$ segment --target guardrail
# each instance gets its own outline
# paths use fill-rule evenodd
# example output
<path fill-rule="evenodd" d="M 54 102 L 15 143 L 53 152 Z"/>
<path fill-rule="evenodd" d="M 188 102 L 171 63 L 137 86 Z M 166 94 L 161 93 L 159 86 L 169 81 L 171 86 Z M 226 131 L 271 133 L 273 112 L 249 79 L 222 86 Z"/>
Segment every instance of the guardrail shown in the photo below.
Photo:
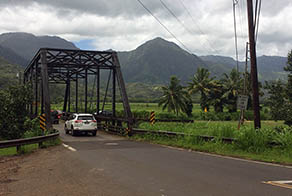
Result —
<path fill-rule="evenodd" d="M 199 135 L 188 134 L 177 132 L 161 131 L 162 130 L 157 131 L 149 130 L 137 129 L 133 129 L 133 134 L 153 134 L 169 136 L 175 137 L 182 136 L 182 137 L 193 136 L 197 137 L 199 139 L 206 141 L 210 141 L 215 139 L 217 137 L 213 136 L 209 136 Z M 231 143 L 236 141 L 236 139 L 232 138 L 225 138 L 223 137 L 219 139 L 225 143 Z"/>
<path fill-rule="evenodd" d="M 40 136 L 29 138 L 22 139 L 8 140 L 4 141 L 0 141 L 0 149 L 2 148 L 15 147 L 17 148 L 17 152 L 19 153 L 22 145 L 34 144 L 38 143 L 38 145 L 40 149 L 43 145 L 42 143 L 45 141 L 58 138 L 59 136 L 59 132 L 51 134 L 44 136 Z"/>
<path fill-rule="evenodd" d="M 161 130 L 157 131 L 153 130 L 148 130 L 133 128 L 132 131 L 131 135 L 137 134 L 141 135 L 148 134 L 154 134 L 162 136 L 175 137 L 183 137 L 194 136 L 201 140 L 208 141 L 214 140 L 217 137 L 213 136 L 197 135 L 189 134 L 178 132 L 163 131 Z M 126 132 L 124 127 L 118 126 L 107 125 L 103 124 L 99 124 L 100 128 L 107 132 L 120 135 L 124 135 Z M 225 143 L 229 143 L 236 142 L 236 139 L 232 138 L 227 138 L 223 137 L 219 139 Z"/>

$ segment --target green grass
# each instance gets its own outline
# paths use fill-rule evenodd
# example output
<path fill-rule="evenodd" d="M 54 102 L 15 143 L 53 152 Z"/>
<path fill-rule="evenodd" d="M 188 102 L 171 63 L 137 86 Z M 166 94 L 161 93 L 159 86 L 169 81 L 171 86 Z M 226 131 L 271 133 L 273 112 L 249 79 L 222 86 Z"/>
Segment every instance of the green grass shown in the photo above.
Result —
<path fill-rule="evenodd" d="M 16 147 L 8 147 L 10 148 L 6 148 L 0 149 L 0 157 L 3 156 L 8 156 L 17 155 L 17 152 Z M 20 154 L 24 154 L 32 152 L 38 149 L 38 144 L 28 144 L 30 145 L 25 145 L 21 146 L 21 150 Z M 46 148 L 52 146 L 58 145 L 61 144 L 61 140 L 58 138 L 59 139 L 51 140 L 47 141 L 43 143 L 43 147 Z"/>
<path fill-rule="evenodd" d="M 258 130 L 254 130 L 253 126 L 253 122 L 247 122 L 239 131 L 237 128 L 237 122 L 233 121 L 224 122 L 220 121 L 216 122 L 208 121 L 199 121 L 194 123 L 187 123 L 159 122 L 152 126 L 148 123 L 144 123 L 140 124 L 139 128 L 150 130 L 160 130 L 186 133 L 190 135 L 183 137 L 173 137 L 161 136 L 153 134 L 139 135 L 135 135 L 134 138 L 138 140 L 147 141 L 154 143 L 172 146 L 206 152 L 235 157 L 277 163 L 288 164 L 292 164 L 292 128 L 283 125 L 283 122 L 267 121 L 262 121 L 262 129 Z M 213 141 L 206 142 L 201 140 L 197 135 L 203 135 L 216 136 Z M 237 141 L 231 144 L 222 143 L 220 138 L 223 137 L 235 138 Z M 276 142 L 278 146 L 271 146 L 270 142 Z"/>
<path fill-rule="evenodd" d="M 238 121 L 196 121 L 193 123 L 188 123 L 166 122 L 157 122 L 153 125 L 149 124 L 151 123 L 145 122 L 141 123 L 138 128 L 149 130 L 160 130 L 176 132 L 181 132 L 189 134 L 200 135 L 205 135 L 216 136 L 221 133 L 225 133 L 221 136 L 226 137 L 234 137 L 235 135 L 239 130 L 237 129 L 238 125 Z M 278 126 L 284 126 L 283 121 L 262 121 L 262 128 L 272 128 Z M 250 128 L 254 126 L 252 121 L 247 121 L 249 122 L 245 122 L 241 129 L 245 127 L 246 127 Z"/>
<path fill-rule="evenodd" d="M 202 141 L 195 137 L 190 137 L 182 138 L 184 137 L 174 138 L 170 138 L 165 136 L 151 135 L 146 135 L 142 136 L 140 135 L 136 135 L 132 138 L 139 141 L 145 141 L 153 143 L 171 146 L 183 148 L 198 151 L 212 153 L 221 155 L 241 158 L 253 160 L 269 162 L 276 163 L 287 164 L 292 165 L 292 147 L 283 149 L 279 147 L 267 148 L 259 152 L 248 151 L 246 150 L 240 149 L 234 144 L 226 144 L 219 141 L 221 140 L 217 140 L 210 142 L 206 142 Z"/>

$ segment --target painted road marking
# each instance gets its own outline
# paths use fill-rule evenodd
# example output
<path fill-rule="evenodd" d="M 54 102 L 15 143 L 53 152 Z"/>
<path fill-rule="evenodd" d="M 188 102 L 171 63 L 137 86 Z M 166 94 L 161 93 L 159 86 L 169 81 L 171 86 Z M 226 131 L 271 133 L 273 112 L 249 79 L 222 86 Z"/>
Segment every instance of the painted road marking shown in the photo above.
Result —
<path fill-rule="evenodd" d="M 292 189 L 292 180 L 289 181 L 287 180 L 283 181 L 269 181 L 263 182 L 263 183 L 272 185 L 281 187 L 285 188 Z"/>
<path fill-rule="evenodd" d="M 63 143 L 62 145 L 66 148 L 74 152 L 77 151 L 77 150 L 70 146 Z"/>
<path fill-rule="evenodd" d="M 194 150 L 181 148 L 179 147 L 174 147 L 165 145 L 161 145 L 159 146 L 163 146 L 163 147 L 177 150 L 182 151 L 186 151 L 194 153 L 201 154 L 214 157 L 218 157 L 220 158 L 234 160 L 239 161 L 252 163 L 264 165 L 277 167 L 281 167 L 285 168 L 292 169 L 292 166 L 286 165 L 282 165 L 275 163 L 264 162 L 260 161 L 244 159 L 242 158 L 230 157 L 226 155 L 227 156 L 216 154 L 214 154 L 206 152 L 202 152 Z"/>
<path fill-rule="evenodd" d="M 118 145 L 118 143 L 105 143 L 105 145 L 114 146 Z"/>

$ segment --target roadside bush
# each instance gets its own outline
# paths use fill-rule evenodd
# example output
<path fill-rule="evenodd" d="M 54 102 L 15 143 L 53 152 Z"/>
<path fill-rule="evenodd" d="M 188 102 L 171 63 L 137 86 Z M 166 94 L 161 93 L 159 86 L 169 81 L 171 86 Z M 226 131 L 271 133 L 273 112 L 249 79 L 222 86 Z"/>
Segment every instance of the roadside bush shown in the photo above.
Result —
<path fill-rule="evenodd" d="M 276 133 L 274 138 L 274 142 L 280 145 L 281 148 L 291 148 L 292 146 L 292 127 L 278 127 L 274 130 L 276 130 Z"/>
<path fill-rule="evenodd" d="M 243 127 L 236 135 L 237 142 L 235 144 L 236 147 L 242 150 L 244 150 L 250 152 L 254 152 L 259 153 L 257 152 L 262 152 L 267 148 L 269 147 L 269 143 L 273 141 L 274 141 L 275 135 L 276 134 L 274 130 L 266 128 L 267 129 L 260 129 L 256 130 L 252 128 L 248 127 Z"/>
<path fill-rule="evenodd" d="M 141 111 L 133 111 L 132 113 L 134 118 L 136 118 L 149 119 L 150 117 L 150 112 L 148 111 L 143 110 Z"/>
<path fill-rule="evenodd" d="M 24 134 L 24 138 L 28 138 L 32 137 L 39 136 L 43 135 L 43 131 L 40 128 L 40 126 L 39 119 L 37 118 L 31 120 L 30 118 L 26 118 L 25 122 L 24 123 L 24 129 L 26 130 Z"/>
<path fill-rule="evenodd" d="M 28 116 L 28 112 L 26 107 L 31 101 L 31 87 L 22 85 L 18 85 L 16 86 L 12 86 L 7 89 L 0 91 L 0 109 L 1 107 L 0 114 L 0 138 L 8 140 L 11 139 L 17 139 L 23 137 L 25 130 L 24 124 L 25 120 Z"/>
<path fill-rule="evenodd" d="M 285 110 L 284 123 L 288 125 L 288 126 L 292 126 L 292 103 L 286 103 L 284 106 Z"/>

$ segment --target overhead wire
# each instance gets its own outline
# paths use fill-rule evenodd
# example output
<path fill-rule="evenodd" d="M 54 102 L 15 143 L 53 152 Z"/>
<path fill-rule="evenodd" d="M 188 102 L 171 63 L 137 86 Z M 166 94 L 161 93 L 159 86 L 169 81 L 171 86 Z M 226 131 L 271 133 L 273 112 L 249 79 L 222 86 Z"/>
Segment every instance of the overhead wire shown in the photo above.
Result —
<path fill-rule="evenodd" d="M 260 13 L 261 9 L 261 0 L 256 0 L 256 4 L 255 15 L 255 20 L 254 22 L 255 26 L 254 24 L 255 34 L 255 44 L 257 41 L 259 26 Z"/>
<path fill-rule="evenodd" d="M 165 26 L 159 19 L 159 18 L 154 15 L 140 0 L 137 0 L 142 6 L 151 16 L 155 18 L 155 19 L 169 34 L 184 47 L 188 52 L 192 54 L 191 50 L 182 42 Z"/>
<path fill-rule="evenodd" d="M 166 10 L 176 19 L 189 34 L 194 34 L 194 31 L 193 33 L 190 29 L 189 30 L 186 26 L 176 15 L 163 1 L 164 0 L 160 0 L 161 3 Z M 208 50 L 204 44 L 203 47 Z M 211 49 L 215 51 L 213 52 L 218 52 L 212 48 Z"/>
<path fill-rule="evenodd" d="M 200 27 L 194 19 L 187 7 L 185 5 L 182 0 L 179 0 L 182 6 L 189 16 L 194 24 L 198 27 L 197 28 L 202 35 L 206 35 L 202 30 Z M 218 53 L 218 50 L 215 49 L 210 41 L 206 38 L 204 38 L 207 42 L 208 43 L 210 48 L 217 53 Z"/>
<path fill-rule="evenodd" d="M 246 47 L 246 41 L 248 38 L 247 30 L 246 32 L 244 29 L 244 25 L 242 25 L 247 23 L 246 19 L 245 15 L 246 17 L 245 11 L 242 10 L 246 10 L 244 6 L 244 2 L 246 2 L 242 0 L 240 1 L 239 2 L 237 7 L 238 11 L 239 12 L 237 12 L 239 16 L 240 28 L 241 35 L 239 37 L 242 39 L 237 43 L 239 43 L 239 47 L 240 49 L 238 50 L 244 50 Z M 239 54 L 239 59 L 242 59 L 241 56 L 245 58 L 245 55 L 240 55 L 240 52 Z"/>
<path fill-rule="evenodd" d="M 235 7 L 238 3 L 238 0 L 232 0 L 233 2 L 233 13 L 234 25 L 234 29 L 235 43 L 236 63 L 236 69 L 238 73 L 239 69 L 239 65 L 238 52 L 238 48 L 237 37 L 237 33 L 236 18 L 236 14 Z"/>

